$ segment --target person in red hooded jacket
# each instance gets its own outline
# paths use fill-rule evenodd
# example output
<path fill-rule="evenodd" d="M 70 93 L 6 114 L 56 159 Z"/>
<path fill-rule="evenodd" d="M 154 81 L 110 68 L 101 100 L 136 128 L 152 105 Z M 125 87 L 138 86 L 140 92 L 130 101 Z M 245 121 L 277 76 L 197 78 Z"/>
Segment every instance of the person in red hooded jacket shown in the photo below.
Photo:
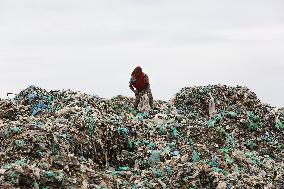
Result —
<path fill-rule="evenodd" d="M 134 106 L 137 111 L 137 109 L 141 99 L 144 94 L 148 94 L 147 95 L 149 99 L 149 103 L 152 110 L 153 108 L 153 98 L 152 93 L 150 87 L 149 78 L 147 74 L 143 73 L 142 68 L 139 66 L 137 66 L 134 70 L 131 75 L 130 84 L 129 86 L 130 88 L 134 93 L 136 97 Z"/>

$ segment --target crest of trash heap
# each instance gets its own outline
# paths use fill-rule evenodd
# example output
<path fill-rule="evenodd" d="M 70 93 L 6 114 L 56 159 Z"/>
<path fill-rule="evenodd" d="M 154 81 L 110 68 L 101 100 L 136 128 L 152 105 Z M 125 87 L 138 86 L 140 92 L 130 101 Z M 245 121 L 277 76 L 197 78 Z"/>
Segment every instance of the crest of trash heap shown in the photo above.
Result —
<path fill-rule="evenodd" d="M 96 96 L 68 90 L 58 91 L 49 91 L 33 86 L 29 87 L 21 92 L 12 99 L 0 100 L 0 188 L 130 188 L 134 189 L 143 188 L 180 188 L 184 189 L 211 188 L 227 189 L 234 188 L 284 188 L 283 152 L 284 111 L 260 102 L 256 95 L 247 88 L 239 86 L 233 87 L 222 85 L 211 85 L 196 87 L 187 87 L 178 92 L 170 102 L 158 101 L 153 102 L 155 109 L 149 112 L 136 112 L 133 108 L 133 98 L 118 96 L 111 99 L 106 99 Z"/>

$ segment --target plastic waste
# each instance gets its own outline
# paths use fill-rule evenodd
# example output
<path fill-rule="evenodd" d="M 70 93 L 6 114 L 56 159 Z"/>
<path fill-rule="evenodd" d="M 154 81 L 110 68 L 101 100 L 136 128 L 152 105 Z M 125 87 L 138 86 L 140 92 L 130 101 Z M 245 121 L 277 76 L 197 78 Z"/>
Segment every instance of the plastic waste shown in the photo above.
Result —
<path fill-rule="evenodd" d="M 247 88 L 239 86 L 233 87 L 222 85 L 210 85 L 206 86 L 186 87 L 178 92 L 170 102 L 155 100 L 154 104 L 155 110 L 138 112 L 133 109 L 134 98 L 119 95 L 110 99 L 101 98 L 97 96 L 69 90 L 53 91 L 47 91 L 39 87 L 31 86 L 22 91 L 13 98 L 0 101 L 0 188 L 135 188 L 253 188 L 284 188 L 283 140 L 284 134 L 283 124 L 284 118 L 284 109 L 272 107 L 261 102 L 254 93 Z"/>

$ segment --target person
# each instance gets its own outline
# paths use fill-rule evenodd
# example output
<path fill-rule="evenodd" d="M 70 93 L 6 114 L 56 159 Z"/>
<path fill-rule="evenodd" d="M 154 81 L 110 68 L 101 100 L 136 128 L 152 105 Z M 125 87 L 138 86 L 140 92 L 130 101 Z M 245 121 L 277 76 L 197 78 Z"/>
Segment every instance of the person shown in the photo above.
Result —
<path fill-rule="evenodd" d="M 134 92 L 136 99 L 135 98 L 134 108 L 137 110 L 142 97 L 145 94 L 147 94 L 149 101 L 150 108 L 153 109 L 153 98 L 152 93 L 150 87 L 149 78 L 147 74 L 143 73 L 142 68 L 139 66 L 137 66 L 134 70 L 131 75 L 130 84 L 129 86 L 132 91 Z"/>

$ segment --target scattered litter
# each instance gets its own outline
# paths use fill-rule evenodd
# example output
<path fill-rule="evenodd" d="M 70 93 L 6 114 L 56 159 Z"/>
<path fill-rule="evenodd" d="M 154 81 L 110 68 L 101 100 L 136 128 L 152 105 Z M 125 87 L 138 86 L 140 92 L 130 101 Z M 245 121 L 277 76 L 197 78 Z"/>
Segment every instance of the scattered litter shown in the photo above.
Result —
<path fill-rule="evenodd" d="M 178 92 L 170 102 L 154 101 L 154 110 L 150 110 L 146 101 L 140 104 L 140 112 L 135 111 L 133 107 L 134 99 L 122 96 L 117 96 L 111 99 L 106 99 L 69 90 L 57 91 L 47 91 L 38 87 L 31 86 L 21 92 L 11 99 L 0 101 L 0 188 L 7 188 L 130 188 L 134 189 L 147 188 L 185 188 L 189 189 L 206 188 L 217 188 L 221 189 L 238 188 L 284 188 L 284 159 L 284 109 L 277 109 L 266 104 L 261 103 L 255 94 L 245 87 L 231 87 L 223 85 L 210 85 L 202 87 L 187 87 Z"/>

